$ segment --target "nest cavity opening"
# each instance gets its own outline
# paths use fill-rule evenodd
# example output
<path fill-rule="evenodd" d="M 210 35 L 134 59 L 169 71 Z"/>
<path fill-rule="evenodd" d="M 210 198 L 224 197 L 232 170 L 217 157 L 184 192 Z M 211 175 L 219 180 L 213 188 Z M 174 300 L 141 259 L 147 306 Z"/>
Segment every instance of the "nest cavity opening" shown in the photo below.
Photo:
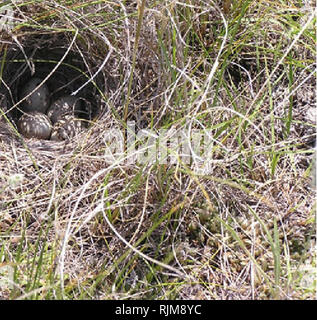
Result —
<path fill-rule="evenodd" d="M 81 104 L 79 112 L 81 118 L 89 122 L 99 116 L 102 112 L 104 108 L 102 101 L 102 96 L 105 91 L 104 78 L 104 74 L 96 72 L 100 69 L 100 61 L 89 52 L 87 47 L 77 39 L 72 44 L 72 37 L 67 33 L 63 33 L 50 35 L 46 34 L 38 34 L 34 35 L 30 32 L 22 41 L 10 44 L 0 57 L 3 67 L 0 90 L 1 108 L 15 126 L 23 113 L 23 105 L 21 102 L 21 91 L 25 85 L 30 79 L 35 77 L 43 80 L 47 78 L 45 82 L 49 90 L 49 99 L 51 103 L 62 97 L 76 94 L 76 97 L 81 98 Z"/>

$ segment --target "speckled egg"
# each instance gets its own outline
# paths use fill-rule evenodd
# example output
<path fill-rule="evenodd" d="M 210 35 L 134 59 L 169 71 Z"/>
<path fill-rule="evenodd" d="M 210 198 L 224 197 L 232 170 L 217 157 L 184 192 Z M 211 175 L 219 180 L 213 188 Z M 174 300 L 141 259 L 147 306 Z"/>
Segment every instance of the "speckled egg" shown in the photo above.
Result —
<path fill-rule="evenodd" d="M 48 117 L 49 117 L 53 124 L 54 124 L 58 121 L 63 118 L 67 115 L 76 115 L 77 111 L 80 110 L 81 101 L 80 98 L 72 96 L 63 96 L 58 99 L 52 103 L 47 112 Z"/>
<path fill-rule="evenodd" d="M 51 136 L 51 140 L 58 141 L 68 140 L 72 138 L 82 131 L 84 127 L 82 121 L 76 118 L 72 115 L 64 115 L 61 119 L 56 122 L 53 127 Z"/>
<path fill-rule="evenodd" d="M 50 96 L 49 89 L 45 83 L 35 91 L 21 103 L 21 108 L 26 112 L 37 112 L 46 113 L 49 106 L 50 100 Z M 43 80 L 39 78 L 34 77 L 25 84 L 20 93 L 20 99 L 22 99 L 32 92 Z"/>
<path fill-rule="evenodd" d="M 52 125 L 50 120 L 49 119 L 45 114 L 38 112 L 29 112 L 31 113 L 26 113 L 22 115 L 17 124 L 20 133 L 27 138 L 48 139 L 50 138 L 52 129 Z"/>

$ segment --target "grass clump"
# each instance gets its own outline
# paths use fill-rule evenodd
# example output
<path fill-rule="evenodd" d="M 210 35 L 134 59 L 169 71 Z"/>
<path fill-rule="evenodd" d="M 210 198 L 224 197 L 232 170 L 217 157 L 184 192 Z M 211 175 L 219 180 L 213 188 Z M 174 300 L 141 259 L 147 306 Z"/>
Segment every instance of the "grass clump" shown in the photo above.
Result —
<path fill-rule="evenodd" d="M 0 108 L 0 264 L 10 270 L 14 285 L 1 286 L 0 293 L 4 299 L 314 299 L 316 294 L 315 215 L 315 191 L 311 179 L 316 123 L 314 117 L 316 98 L 315 28 L 316 18 L 312 13 L 313 4 L 307 1 L 183 1 L 140 1 L 138 5 L 129 1 L 44 1 L 6 3 L 14 12 L 13 26 L 1 29 L 0 52 L 1 69 Z M 33 73 L 41 75 L 54 93 L 80 93 L 89 102 L 92 112 L 88 128 L 72 139 L 64 142 L 25 139 L 18 134 L 15 124 L 19 116 L 19 88 Z"/>

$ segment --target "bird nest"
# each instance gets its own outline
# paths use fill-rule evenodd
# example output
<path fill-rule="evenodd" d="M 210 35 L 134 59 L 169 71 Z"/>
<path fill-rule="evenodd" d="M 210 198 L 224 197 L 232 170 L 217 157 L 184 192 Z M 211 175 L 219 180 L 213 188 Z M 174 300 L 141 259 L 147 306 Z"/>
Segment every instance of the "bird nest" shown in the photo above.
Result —
<path fill-rule="evenodd" d="M 125 73 L 127 78 L 122 80 L 122 70 L 127 71 L 131 69 L 132 51 L 124 53 L 119 51 L 126 45 L 117 38 L 116 49 L 111 44 L 107 37 L 107 30 L 98 32 L 86 25 L 87 30 L 76 34 L 72 31 L 65 31 L 67 24 L 64 17 L 58 16 L 52 19 L 48 18 L 41 21 L 43 27 L 55 24 L 60 31 L 54 32 L 26 27 L 19 28 L 19 36 L 1 33 L 2 51 L 0 59 L 2 65 L 0 93 L 0 121 L 2 125 L 0 136 L 1 143 L 15 142 L 33 149 L 55 152 L 64 152 L 65 148 L 73 149 L 77 141 L 82 141 L 80 135 L 63 143 L 36 139 L 27 139 L 18 133 L 18 121 L 24 113 L 21 92 L 28 81 L 33 78 L 40 78 L 49 90 L 49 98 L 51 103 L 65 96 L 73 96 L 80 97 L 82 103 L 81 114 L 86 123 L 91 135 L 97 122 L 100 131 L 100 126 L 110 124 L 105 119 L 111 113 L 118 120 L 122 119 L 123 111 L 128 88 L 128 72 Z M 153 71 L 153 59 L 150 63 L 144 63 L 148 56 L 141 52 L 143 56 L 139 63 L 134 66 L 134 77 L 130 91 L 130 97 L 128 107 L 128 120 L 136 120 L 138 127 L 145 127 L 148 122 L 142 113 L 146 105 L 146 100 L 150 100 L 157 88 L 157 84 L 154 80 L 150 85 L 141 75 L 150 71 L 155 79 Z M 33 15 L 38 10 L 38 16 L 48 12 L 39 8 L 30 6 L 30 8 L 24 8 L 27 14 L 29 10 Z M 83 20 L 76 27 L 83 27 Z M 147 80 L 151 81 L 151 77 L 147 75 Z M 123 55 L 131 54 L 123 59 Z"/>
<path fill-rule="evenodd" d="M 21 110 L 21 92 L 26 83 L 33 77 L 42 79 L 49 89 L 50 94 L 49 98 L 51 102 L 63 96 L 76 94 L 84 99 L 87 108 L 91 111 L 87 120 L 92 120 L 102 113 L 105 105 L 102 101 L 102 96 L 106 87 L 103 81 L 103 77 L 102 73 L 96 74 L 99 66 L 97 62 L 92 55 L 88 59 L 83 56 L 83 49 L 76 46 L 71 46 L 71 40 L 66 33 L 51 36 L 46 34 L 39 34 L 26 36 L 24 40 L 18 43 L 14 43 L 8 47 L 1 59 L 4 66 L 0 96 L 2 99 L 2 110 L 14 127 L 24 111 Z"/>

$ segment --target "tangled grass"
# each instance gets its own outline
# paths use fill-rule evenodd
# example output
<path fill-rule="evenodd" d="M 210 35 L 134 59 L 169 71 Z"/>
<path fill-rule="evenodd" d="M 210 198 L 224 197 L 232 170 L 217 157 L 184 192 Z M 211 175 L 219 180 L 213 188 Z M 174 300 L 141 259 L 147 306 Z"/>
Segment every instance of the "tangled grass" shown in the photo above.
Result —
<path fill-rule="evenodd" d="M 316 123 L 314 117 L 316 105 L 316 49 L 315 16 L 310 1 L 230 1 L 198 1 L 111 1 L 44 1 L 6 1 L 14 10 L 14 25 L 1 31 L 0 50 L 1 105 L 0 132 L 0 267 L 12 267 L 14 285 L 1 285 L 0 296 L 4 299 L 314 299 L 316 295 L 316 268 L 315 191 L 311 184 Z M 42 76 L 54 92 L 81 93 L 93 106 L 93 115 L 88 128 L 71 140 L 60 142 L 22 138 L 16 130 L 15 123 L 19 115 L 19 88 L 34 72 Z M 167 142 L 159 152 L 167 154 L 167 162 L 156 153 L 153 160 L 151 139 L 163 133 Z M 119 136 L 123 146 L 113 144 Z"/>

